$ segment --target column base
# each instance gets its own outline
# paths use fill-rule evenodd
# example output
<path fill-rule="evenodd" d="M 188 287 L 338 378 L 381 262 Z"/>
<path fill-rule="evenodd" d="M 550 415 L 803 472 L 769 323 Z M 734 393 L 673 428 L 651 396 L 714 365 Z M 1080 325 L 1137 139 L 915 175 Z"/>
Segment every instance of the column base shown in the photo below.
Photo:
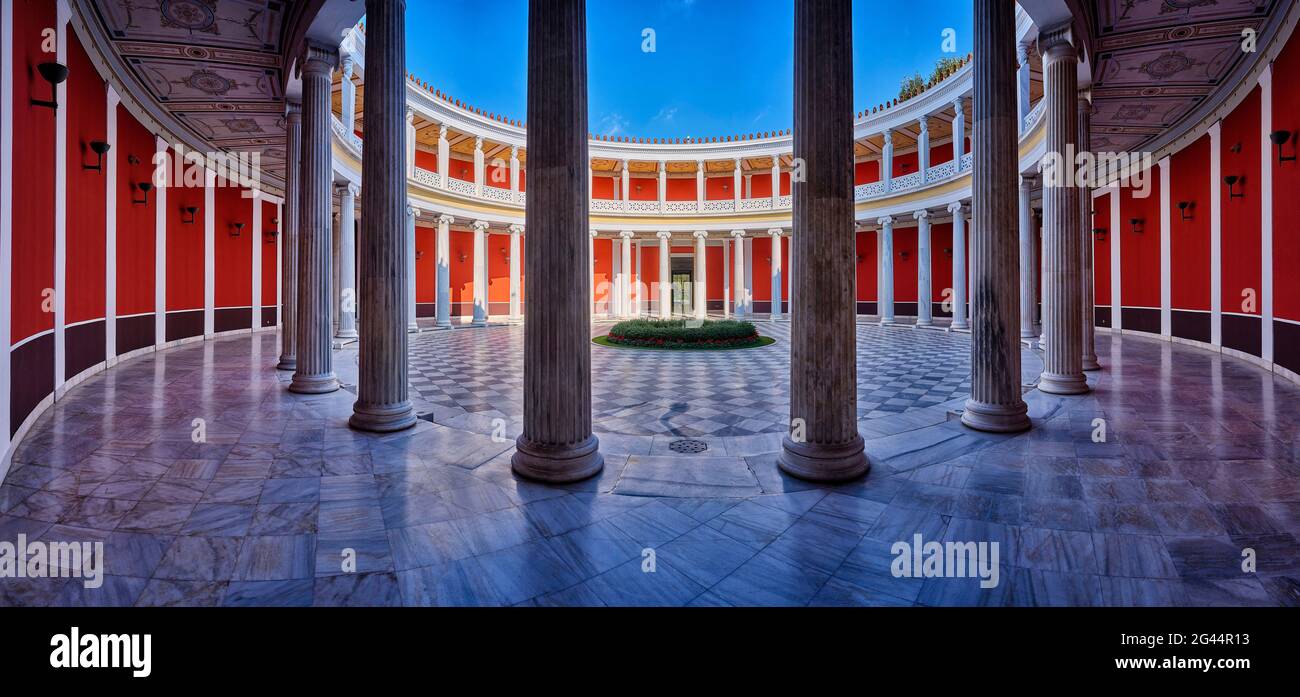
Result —
<path fill-rule="evenodd" d="M 788 435 L 783 438 L 782 451 L 777 460 L 780 469 L 791 476 L 804 480 L 820 482 L 843 482 L 861 477 L 869 471 L 870 465 L 864 453 L 864 442 L 860 435 L 855 435 L 855 439 L 843 445 L 826 445 L 804 442 L 795 442 Z"/>
<path fill-rule="evenodd" d="M 888 326 L 897 324 L 895 318 L 891 317 L 887 318 L 883 317 L 878 321 L 881 326 Z"/>
<path fill-rule="evenodd" d="M 924 328 L 933 327 L 934 323 L 932 319 L 925 319 L 927 320 L 918 319 L 915 325 L 916 328 Z"/>
<path fill-rule="evenodd" d="M 1087 393 L 1090 389 L 1084 376 L 1080 373 L 1076 375 L 1054 374 L 1045 372 L 1041 374 L 1038 389 L 1042 392 L 1059 395 L 1073 395 Z"/>
<path fill-rule="evenodd" d="M 1096 356 L 1090 356 L 1092 357 L 1085 356 L 1082 361 L 1082 369 L 1087 372 L 1102 370 L 1102 366 L 1098 361 Z"/>
<path fill-rule="evenodd" d="M 997 405 L 968 400 L 965 404 L 961 419 L 962 424 L 975 430 L 998 433 L 1013 433 L 1028 430 L 1032 425 L 1027 413 L 1027 406 L 1022 399 L 1011 405 Z"/>
<path fill-rule="evenodd" d="M 345 330 L 337 332 L 334 336 L 334 340 L 347 341 L 359 339 L 359 333 L 355 330 Z"/>
<path fill-rule="evenodd" d="M 336 391 L 341 387 L 333 372 L 322 375 L 308 376 L 302 376 L 295 374 L 288 388 L 292 392 L 303 394 L 322 394 Z"/>
<path fill-rule="evenodd" d="M 275 366 L 277 370 L 286 371 L 296 371 L 296 358 L 289 358 L 281 357 L 279 361 Z"/>
<path fill-rule="evenodd" d="M 577 445 L 554 445 L 538 443 L 521 435 L 516 438 L 516 451 L 511 460 L 512 470 L 521 477 L 532 480 L 551 483 L 567 483 L 587 479 L 601 472 L 604 464 L 597 437 L 592 435 Z"/>
<path fill-rule="evenodd" d="M 394 432 L 415 426 L 416 418 L 410 400 L 408 400 L 397 404 L 389 405 L 376 405 L 364 404 L 359 401 L 354 404 L 354 413 L 350 418 L 348 423 L 351 428 L 363 431 L 382 433 Z"/>
<path fill-rule="evenodd" d="M 522 316 L 511 316 L 507 318 L 507 323 L 515 325 L 522 324 L 524 320 Z"/>

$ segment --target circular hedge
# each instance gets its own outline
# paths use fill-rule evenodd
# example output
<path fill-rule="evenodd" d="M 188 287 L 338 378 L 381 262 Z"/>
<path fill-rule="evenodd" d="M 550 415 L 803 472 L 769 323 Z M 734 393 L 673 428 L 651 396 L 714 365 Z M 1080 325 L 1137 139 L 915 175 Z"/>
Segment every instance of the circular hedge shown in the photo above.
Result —
<path fill-rule="evenodd" d="M 660 349 L 728 349 L 760 346 L 773 343 L 773 339 L 760 336 L 754 324 L 750 322 L 731 320 L 649 320 L 640 319 L 621 322 L 612 327 L 606 336 L 597 338 L 596 342 L 605 345 Z"/>

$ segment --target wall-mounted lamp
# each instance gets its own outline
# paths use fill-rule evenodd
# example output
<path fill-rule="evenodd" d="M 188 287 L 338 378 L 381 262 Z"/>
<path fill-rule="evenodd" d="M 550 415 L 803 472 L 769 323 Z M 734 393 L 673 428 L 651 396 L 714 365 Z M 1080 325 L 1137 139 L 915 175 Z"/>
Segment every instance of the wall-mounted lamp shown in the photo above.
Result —
<path fill-rule="evenodd" d="M 127 160 L 130 165 L 137 165 L 141 162 L 138 157 L 132 154 L 127 156 Z"/>
<path fill-rule="evenodd" d="M 466 254 L 462 251 L 458 252 L 458 257 L 460 262 L 465 262 L 467 258 Z"/>
<path fill-rule="evenodd" d="M 246 225 L 242 222 L 236 222 L 232 225 L 233 229 L 230 233 L 230 236 L 236 238 L 241 236 L 243 228 Z"/>
<path fill-rule="evenodd" d="M 278 229 L 279 222 L 280 222 L 278 218 L 273 218 L 272 223 L 272 229 L 265 231 L 264 235 L 267 244 L 273 244 L 278 237 L 279 233 Z"/>
<path fill-rule="evenodd" d="M 111 148 L 109 143 L 102 141 L 92 141 L 89 145 L 90 149 L 97 155 L 97 163 L 94 165 L 87 165 L 83 163 L 83 169 L 103 172 L 103 157 Z"/>
<path fill-rule="evenodd" d="M 1270 133 L 1270 140 L 1276 146 L 1278 163 L 1297 160 L 1297 156 L 1293 154 L 1292 156 L 1283 156 L 1282 151 L 1283 145 L 1287 143 L 1291 137 L 1291 132 L 1286 130 L 1281 130 Z M 1293 145 L 1293 153 L 1295 148 Z"/>
<path fill-rule="evenodd" d="M 729 191 L 729 186 L 731 186 L 727 183 L 723 183 L 721 188 L 725 191 Z"/>
<path fill-rule="evenodd" d="M 1237 175 L 1228 175 L 1224 177 L 1224 181 L 1228 188 L 1230 198 L 1244 197 L 1244 193 L 1234 190 L 1235 185 L 1239 183 L 1244 183 L 1244 178 Z"/>
<path fill-rule="evenodd" d="M 1101 242 L 1106 241 L 1106 235 L 1107 231 L 1106 228 L 1093 228 L 1092 232 L 1096 241 Z"/>
<path fill-rule="evenodd" d="M 1232 153 L 1236 154 L 1241 152 L 1242 148 L 1242 144 L 1238 142 L 1229 147 L 1229 149 Z"/>
<path fill-rule="evenodd" d="M 148 193 L 152 190 L 153 186 L 151 182 L 142 182 L 134 185 L 139 190 L 143 193 L 143 198 L 138 200 L 133 197 L 132 202 L 133 204 L 142 205 L 147 205 L 148 201 Z"/>
<path fill-rule="evenodd" d="M 182 224 L 193 224 L 196 219 L 196 215 L 198 208 L 194 206 L 189 206 L 182 209 L 184 214 L 181 220 Z"/>
<path fill-rule="evenodd" d="M 944 252 L 947 257 L 951 258 L 953 255 L 953 248 L 949 247 L 944 249 Z"/>
<path fill-rule="evenodd" d="M 1177 204 L 1180 211 L 1181 219 L 1185 221 L 1192 219 L 1192 215 L 1187 211 L 1193 207 L 1191 202 L 1187 201 L 1181 201 Z"/>
<path fill-rule="evenodd" d="M 909 258 L 909 252 L 905 250 L 899 252 L 899 257 L 905 260 Z"/>
<path fill-rule="evenodd" d="M 415 255 L 415 257 L 417 261 L 422 259 L 425 255 L 424 251 L 420 250 L 416 250 Z"/>
<path fill-rule="evenodd" d="M 1137 218 L 1130 218 L 1131 231 L 1135 234 L 1143 234 L 1143 226 L 1144 220 Z"/>
<path fill-rule="evenodd" d="M 50 101 L 45 100 L 31 99 L 31 105 L 46 107 L 57 110 L 59 106 L 57 100 L 57 86 L 66 80 L 69 72 L 67 66 L 56 62 L 46 62 L 38 65 L 37 69 L 40 75 L 50 84 L 52 97 Z"/>
<path fill-rule="evenodd" d="M 502 246 L 499 250 L 503 258 L 504 259 L 508 260 L 509 256 L 508 248 Z"/>

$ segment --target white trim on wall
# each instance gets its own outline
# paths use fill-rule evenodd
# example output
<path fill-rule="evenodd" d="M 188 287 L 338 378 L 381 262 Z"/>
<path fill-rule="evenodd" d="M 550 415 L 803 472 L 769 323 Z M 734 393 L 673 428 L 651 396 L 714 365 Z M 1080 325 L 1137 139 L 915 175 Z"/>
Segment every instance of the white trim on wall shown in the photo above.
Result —
<path fill-rule="evenodd" d="M 155 291 L 154 295 L 155 311 L 155 347 L 159 347 L 166 343 L 166 297 L 167 251 L 167 186 L 156 188 L 155 207 Z M 170 183 L 173 177 L 171 157 L 162 157 L 165 180 Z M 160 136 L 155 136 L 155 153 L 168 153 L 168 143 Z"/>
<path fill-rule="evenodd" d="M 1119 183 L 1112 183 L 1107 188 L 1111 198 L 1109 214 L 1109 234 L 1111 305 L 1111 320 L 1112 328 L 1117 331 L 1122 331 L 1122 279 L 1121 220 L 1121 213 L 1120 209 L 1122 197 Z"/>
<path fill-rule="evenodd" d="M 256 331 L 261 327 L 261 313 L 262 301 L 261 297 L 262 275 L 262 224 L 261 205 L 262 201 L 259 194 L 255 190 L 251 195 L 252 223 L 252 230 L 251 305 L 251 315 L 250 328 Z"/>
<path fill-rule="evenodd" d="M 204 224 L 204 246 L 203 250 L 204 270 L 204 322 L 203 337 L 210 339 L 215 333 L 214 309 L 215 305 L 215 174 L 211 169 L 204 169 L 204 202 L 203 206 Z"/>
<path fill-rule="evenodd" d="M 1160 194 L 1160 224 L 1161 228 L 1160 247 L 1160 300 L 1161 334 L 1169 337 L 1172 333 L 1172 306 L 1171 267 L 1171 158 L 1167 156 L 1158 161 Z"/>
<path fill-rule="evenodd" d="M 282 262 L 283 246 L 283 204 L 277 202 L 275 219 L 281 222 L 276 224 L 277 234 L 275 245 L 276 253 L 276 328 L 283 327 L 283 266 Z"/>
<path fill-rule="evenodd" d="M 1274 217 L 1273 204 L 1273 156 L 1270 135 L 1272 131 L 1272 62 L 1264 67 L 1259 80 L 1261 92 L 1261 127 L 1260 132 L 1261 166 L 1260 178 L 1261 182 L 1261 286 L 1260 290 L 1261 330 L 1261 358 L 1272 363 L 1274 357 L 1273 321 L 1274 317 L 1273 250 Z"/>
<path fill-rule="evenodd" d="M 53 392 L 57 399 L 62 393 L 66 377 L 66 297 L 67 293 L 66 270 L 67 241 L 67 117 L 69 109 L 67 80 L 56 86 L 55 98 L 60 107 L 55 110 L 54 173 L 54 239 L 53 280 L 54 371 Z M 65 0 L 58 0 L 56 11 L 56 61 L 67 66 L 68 23 L 70 16 L 70 10 Z"/>
<path fill-rule="evenodd" d="M 10 459 L 10 378 L 12 283 L 12 249 L 13 91 L 13 0 L 0 0 L 0 282 L 5 286 L 0 294 L 0 482 L 7 473 Z"/>
<path fill-rule="evenodd" d="M 116 363 L 117 276 L 116 272 L 117 250 L 117 153 L 118 138 L 117 107 L 121 99 L 112 85 L 106 85 L 106 141 L 111 146 L 104 161 L 105 205 L 105 358 L 109 367 Z"/>
<path fill-rule="evenodd" d="M 1210 138 L 1210 247 L 1211 276 L 1210 281 L 1211 303 L 1211 345 L 1222 346 L 1222 250 L 1221 246 L 1222 228 L 1221 147 L 1221 122 L 1216 122 L 1208 131 Z"/>

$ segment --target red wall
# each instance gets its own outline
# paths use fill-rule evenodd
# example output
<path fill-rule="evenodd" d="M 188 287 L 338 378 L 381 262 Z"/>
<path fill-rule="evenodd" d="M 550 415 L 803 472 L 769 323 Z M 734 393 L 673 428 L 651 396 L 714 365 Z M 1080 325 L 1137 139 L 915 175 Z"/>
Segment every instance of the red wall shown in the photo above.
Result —
<path fill-rule="evenodd" d="M 242 197 L 243 189 L 217 178 L 214 193 L 215 206 L 214 247 L 215 272 L 214 277 L 214 304 L 216 308 L 233 308 L 248 307 L 252 305 L 251 275 L 252 271 L 253 220 L 252 199 Z M 243 223 L 243 229 L 238 237 L 233 237 L 235 223 Z"/>
<path fill-rule="evenodd" d="M 855 163 L 855 185 L 871 183 L 879 180 L 880 161 L 876 160 Z"/>
<path fill-rule="evenodd" d="M 508 303 L 510 299 L 509 295 L 509 235 L 497 234 L 487 234 L 486 239 L 486 244 L 488 259 L 488 301 Z M 521 266 L 521 283 L 523 271 Z"/>
<path fill-rule="evenodd" d="M 416 297 L 417 303 L 432 303 L 436 301 L 436 265 L 437 261 L 436 246 L 436 229 L 417 225 L 416 230 L 415 248 L 417 257 L 415 261 L 416 273 Z"/>
<path fill-rule="evenodd" d="M 931 151 L 930 164 L 933 166 L 947 162 L 953 159 L 953 153 L 952 142 L 932 146 Z"/>
<path fill-rule="evenodd" d="M 752 269 L 751 282 L 753 289 L 753 300 L 770 302 L 772 298 L 771 287 L 771 264 L 769 260 L 772 248 L 771 237 L 765 233 L 755 234 L 752 246 L 752 257 L 751 261 Z"/>
<path fill-rule="evenodd" d="M 678 178 L 670 177 L 666 179 L 666 200 L 679 201 L 691 201 L 696 200 L 696 181 L 693 176 L 688 178 Z"/>
<path fill-rule="evenodd" d="M 37 64 L 55 60 L 55 55 L 42 52 L 42 30 L 56 25 L 56 4 L 47 0 L 17 0 L 14 4 L 13 131 L 14 177 L 12 187 L 13 205 L 12 222 L 12 313 L 11 336 L 13 343 L 53 328 L 54 314 L 42 310 L 45 289 L 54 289 L 54 234 L 55 170 L 54 157 L 56 112 L 52 109 L 29 105 L 29 95 L 49 100 L 50 88 L 37 72 Z"/>
<path fill-rule="evenodd" d="M 1093 229 L 1105 229 L 1105 240 L 1098 240 L 1096 235 L 1093 235 L 1094 252 L 1094 304 L 1098 306 L 1111 306 L 1110 257 L 1110 244 L 1115 231 L 1110 230 L 1110 219 L 1111 197 L 1108 193 L 1093 198 Z"/>
<path fill-rule="evenodd" d="M 864 231 L 856 233 L 856 253 L 858 259 L 856 263 L 856 281 L 857 285 L 856 296 L 856 301 L 878 301 L 877 293 L 878 285 L 877 235 L 876 231 Z"/>
<path fill-rule="evenodd" d="M 1160 192 L 1158 168 L 1153 167 L 1149 174 L 1150 185 L 1148 196 L 1141 198 L 1134 197 L 1135 190 L 1128 187 L 1121 188 L 1121 201 L 1120 230 L 1115 234 L 1121 242 L 1122 285 L 1121 296 L 1123 305 L 1127 307 L 1160 307 L 1160 241 L 1161 237 L 1160 214 Z M 1141 220 L 1143 233 L 1134 233 L 1131 222 L 1135 218 Z"/>
<path fill-rule="evenodd" d="M 203 187 L 176 186 L 174 178 L 167 191 L 166 280 L 166 311 L 204 309 L 204 235 L 205 197 Z M 136 154 L 141 164 L 127 166 L 118 173 L 134 181 L 141 181 L 149 175 L 152 146 L 146 155 Z M 183 210 L 189 206 L 198 207 L 192 223 L 181 222 L 189 217 Z M 151 205 L 156 201 L 157 191 L 148 194 Z"/>
<path fill-rule="evenodd" d="M 952 271 L 953 267 L 953 258 L 946 250 L 952 249 L 952 223 L 931 223 L 931 257 L 932 303 L 942 303 L 944 299 L 943 291 L 953 287 Z"/>
<path fill-rule="evenodd" d="M 707 295 L 709 301 L 722 301 L 724 297 L 724 272 L 725 268 L 723 256 L 724 247 L 720 246 L 706 246 L 706 261 Z"/>
<path fill-rule="evenodd" d="M 459 314 L 456 303 L 465 303 L 463 314 L 472 315 L 472 304 L 474 299 L 473 278 L 474 247 L 472 231 L 450 230 L 449 235 L 450 256 L 449 261 L 451 313 L 455 315 Z M 463 253 L 464 261 L 459 258 Z"/>
<path fill-rule="evenodd" d="M 418 168 L 433 172 L 437 172 L 437 161 L 438 159 L 437 154 L 417 149 L 415 153 L 415 163 Z"/>
<path fill-rule="evenodd" d="M 1207 134 L 1170 157 L 1170 210 L 1171 308 L 1208 311 L 1210 307 L 1210 210 L 1210 139 Z M 1180 200 L 1191 204 L 1187 210 L 1190 220 L 1182 220 L 1183 214 L 1177 207 Z"/>
<path fill-rule="evenodd" d="M 611 246 L 612 241 L 608 239 L 595 239 L 592 244 L 594 259 L 593 275 L 595 299 L 598 305 L 602 306 L 611 301 L 613 293 L 612 285 L 613 281 L 612 269 Z"/>
<path fill-rule="evenodd" d="M 155 137 L 136 120 L 123 105 L 117 106 L 117 143 L 108 156 L 117 158 L 116 205 L 117 228 L 116 232 L 117 264 L 116 273 L 117 311 L 118 315 L 133 315 L 155 311 L 155 264 L 157 191 L 150 192 L 147 205 L 132 205 L 132 185 L 138 178 L 146 176 L 145 163 L 150 163 L 156 147 Z M 168 188 L 169 202 L 173 201 L 178 189 Z M 139 159 L 142 165 L 131 165 L 128 160 L 133 157 Z"/>
<path fill-rule="evenodd" d="M 262 245 L 261 272 L 262 277 L 261 286 L 261 305 L 267 307 L 273 307 L 278 303 L 277 292 L 277 283 L 279 264 L 277 256 L 280 239 L 279 235 L 268 243 L 266 233 L 270 231 L 280 231 L 280 225 L 276 220 L 279 215 L 277 205 L 271 202 L 261 201 L 261 207 L 263 238 L 255 243 Z"/>
<path fill-rule="evenodd" d="M 72 30 L 68 31 L 67 147 L 67 190 L 69 194 L 66 229 L 66 324 L 105 317 L 105 263 L 106 179 L 104 171 L 85 170 L 83 164 L 95 165 L 98 158 L 90 148 L 90 142 L 107 140 L 106 89 Z"/>
<path fill-rule="evenodd" d="M 591 197 L 595 199 L 603 199 L 612 200 L 617 198 L 614 185 L 615 179 L 611 176 L 595 175 L 592 177 L 591 190 Z"/>
<path fill-rule="evenodd" d="M 1238 107 L 1223 120 L 1220 140 L 1223 176 L 1236 174 L 1245 178 L 1233 188 L 1243 197 L 1230 198 L 1225 184 L 1222 195 L 1222 308 L 1225 313 L 1243 313 L 1243 289 L 1253 289 L 1256 300 L 1254 310 L 1246 314 L 1258 315 L 1262 307 L 1259 296 L 1261 286 L 1260 185 L 1260 91 L 1258 86 Z M 1239 143 L 1241 152 L 1233 152 L 1234 146 Z"/>
<path fill-rule="evenodd" d="M 1271 153 L 1273 176 L 1273 246 L 1274 315 L 1279 318 L 1300 321 L 1300 194 L 1300 160 L 1293 160 L 1282 163 L 1277 162 L 1277 148 L 1273 147 Z M 1279 55 L 1273 66 L 1272 111 L 1272 130 L 1285 130 L 1291 132 L 1291 139 L 1282 152 L 1283 156 L 1296 156 L 1300 138 L 1300 41 L 1292 39 Z"/>
<path fill-rule="evenodd" d="M 916 152 L 911 152 L 904 154 L 895 154 L 892 165 L 892 176 L 897 177 L 917 172 L 918 170 L 918 156 Z"/>
<path fill-rule="evenodd" d="M 916 302 L 918 298 L 917 285 L 917 227 L 901 228 L 895 227 L 893 231 L 894 297 L 894 302 Z M 906 259 L 902 256 L 905 251 Z"/>

